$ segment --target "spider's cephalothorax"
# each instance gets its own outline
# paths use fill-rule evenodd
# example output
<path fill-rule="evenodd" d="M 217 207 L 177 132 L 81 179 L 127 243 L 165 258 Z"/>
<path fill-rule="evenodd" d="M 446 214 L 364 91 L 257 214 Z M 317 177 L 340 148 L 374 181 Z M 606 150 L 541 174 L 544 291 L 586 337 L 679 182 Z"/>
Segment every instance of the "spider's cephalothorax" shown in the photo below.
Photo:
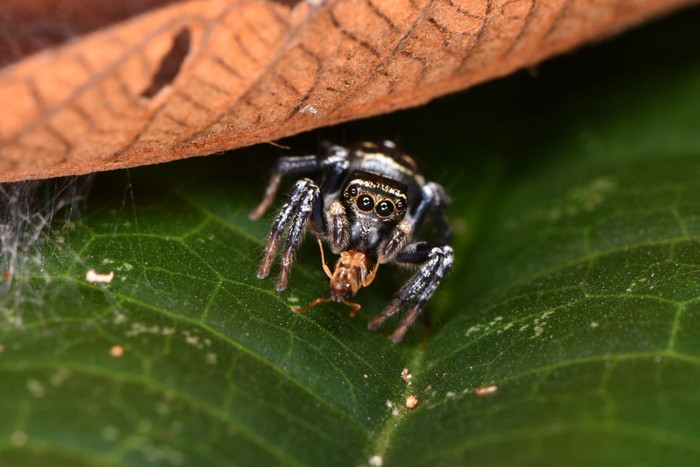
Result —
<path fill-rule="evenodd" d="M 361 287 L 366 287 L 372 282 L 380 265 L 393 262 L 403 265 L 419 265 L 418 269 L 399 291 L 392 302 L 368 324 L 370 330 L 376 329 L 388 318 L 406 308 L 399 326 L 392 335 L 392 341 L 399 343 L 453 264 L 453 250 L 447 243 L 452 235 L 445 213 L 449 199 L 440 185 L 426 180 L 418 171 L 414 160 L 398 150 L 392 142 L 386 141 L 380 144 L 363 143 L 355 147 L 328 146 L 322 155 L 282 158 L 277 162 L 262 202 L 249 216 L 258 220 L 273 201 L 283 176 L 289 174 L 318 173 L 318 180 L 303 178 L 297 181 L 272 226 L 258 274 L 259 279 L 268 277 L 280 240 L 284 235 L 284 243 L 279 276 L 276 289 L 280 292 L 286 289 L 295 251 L 302 239 L 308 223 L 318 238 L 324 270 L 330 279 L 329 298 L 319 298 L 297 312 L 305 311 L 321 302 L 334 301 L 345 303 L 353 308 L 351 317 L 360 310 L 360 305 L 349 302 Z M 414 235 L 423 223 L 429 215 L 438 235 L 438 242 L 414 242 Z M 340 255 L 332 273 L 323 259 L 323 242 L 327 243 L 333 253 Z"/>

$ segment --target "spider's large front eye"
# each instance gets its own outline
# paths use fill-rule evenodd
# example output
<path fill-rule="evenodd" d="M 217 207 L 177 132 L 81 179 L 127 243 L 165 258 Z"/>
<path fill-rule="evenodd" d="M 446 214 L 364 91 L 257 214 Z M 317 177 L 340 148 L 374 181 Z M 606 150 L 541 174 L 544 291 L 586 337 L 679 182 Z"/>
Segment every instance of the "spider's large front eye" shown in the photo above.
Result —
<path fill-rule="evenodd" d="M 374 202 L 372 198 L 368 195 L 361 195 L 357 200 L 357 205 L 360 210 L 367 212 L 371 211 L 374 207 Z"/>
<path fill-rule="evenodd" d="M 382 217 L 386 217 L 390 215 L 394 210 L 394 206 L 391 201 L 387 200 L 383 200 L 376 206 L 375 210 L 378 215 Z"/>

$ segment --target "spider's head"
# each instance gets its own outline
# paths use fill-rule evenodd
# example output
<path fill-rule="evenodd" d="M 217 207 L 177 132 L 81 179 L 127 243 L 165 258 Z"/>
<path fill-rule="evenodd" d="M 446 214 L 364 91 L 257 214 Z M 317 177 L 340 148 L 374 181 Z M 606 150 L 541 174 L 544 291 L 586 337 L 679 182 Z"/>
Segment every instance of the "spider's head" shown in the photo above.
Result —
<path fill-rule="evenodd" d="M 367 228 L 379 229 L 384 225 L 390 224 L 395 225 L 405 216 L 407 205 L 407 189 L 405 184 L 369 172 L 355 171 L 345 186 L 341 196 L 346 207 L 352 214 L 353 219 Z"/>

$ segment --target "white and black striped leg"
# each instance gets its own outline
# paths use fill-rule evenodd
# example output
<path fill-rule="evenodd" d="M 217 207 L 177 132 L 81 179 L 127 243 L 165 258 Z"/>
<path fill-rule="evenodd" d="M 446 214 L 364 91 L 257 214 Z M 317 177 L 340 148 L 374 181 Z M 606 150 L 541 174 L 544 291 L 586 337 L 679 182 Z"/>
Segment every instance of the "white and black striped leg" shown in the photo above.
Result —
<path fill-rule="evenodd" d="M 396 257 L 396 262 L 412 264 L 421 264 L 420 267 L 399 291 L 394 299 L 384 310 L 371 321 L 367 327 L 371 330 L 375 330 L 389 318 L 398 313 L 402 309 L 408 306 L 408 310 L 404 315 L 399 325 L 392 335 L 392 341 L 397 344 L 402 340 L 407 330 L 414 322 L 447 273 L 451 269 L 453 262 L 453 251 L 451 246 L 425 242 L 410 244 Z"/>
<path fill-rule="evenodd" d="M 433 221 L 433 225 L 438 234 L 438 238 L 441 243 L 445 243 L 449 242 L 452 236 L 451 228 L 447 219 L 445 211 L 451 203 L 451 200 L 441 185 L 433 182 L 428 182 L 422 189 L 422 198 L 415 211 L 411 213 L 414 226 L 420 226 L 424 220 L 426 213 L 430 215 Z"/>
<path fill-rule="evenodd" d="M 303 179 L 296 182 L 290 194 L 289 199 L 283 206 L 274 221 L 268 237 L 265 253 L 257 274 L 258 278 L 264 278 L 268 276 L 275 257 L 280 238 L 283 233 L 286 237 L 285 244 L 283 249 L 280 272 L 276 288 L 279 293 L 286 289 L 290 270 L 294 259 L 294 254 L 303 237 L 306 225 L 317 203 L 323 203 L 319 187 L 309 179 Z"/>
<path fill-rule="evenodd" d="M 313 155 L 300 157 L 284 157 L 279 159 L 276 163 L 274 167 L 263 198 L 259 205 L 248 215 L 251 220 L 257 220 L 261 218 L 274 200 L 283 176 L 289 174 L 294 174 L 309 173 L 320 169 L 319 157 Z"/>
<path fill-rule="evenodd" d="M 404 248 L 413 230 L 413 225 L 408 221 L 402 219 L 378 246 L 376 254 L 379 261 L 381 264 L 392 262 Z"/>

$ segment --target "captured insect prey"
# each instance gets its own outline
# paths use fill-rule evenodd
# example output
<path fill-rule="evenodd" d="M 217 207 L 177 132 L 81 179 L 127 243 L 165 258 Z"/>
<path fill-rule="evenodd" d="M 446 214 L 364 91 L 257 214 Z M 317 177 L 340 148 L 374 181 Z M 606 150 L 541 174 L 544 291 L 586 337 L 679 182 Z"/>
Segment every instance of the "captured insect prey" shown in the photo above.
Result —
<path fill-rule="evenodd" d="M 251 219 L 258 220 L 273 202 L 283 176 L 308 174 L 317 178 L 302 178 L 296 182 L 272 225 L 257 276 L 262 279 L 269 275 L 279 244 L 283 241 L 280 269 L 276 290 L 280 292 L 286 289 L 295 252 L 308 226 L 317 238 L 321 253 L 322 266 L 329 279 L 329 296 L 319 298 L 295 312 L 304 312 L 323 302 L 333 301 L 343 303 L 351 308 L 350 316 L 357 314 L 362 306 L 350 301 L 360 288 L 369 286 L 376 276 L 380 265 L 390 263 L 418 267 L 388 305 L 369 322 L 368 329 L 375 330 L 389 318 L 404 310 L 399 325 L 391 336 L 394 343 L 400 342 L 453 264 L 453 249 L 447 244 L 452 235 L 445 211 L 451 202 L 441 185 L 428 181 L 418 172 L 415 160 L 402 152 L 389 140 L 379 144 L 363 143 L 349 148 L 327 144 L 323 154 L 282 158 L 277 161 L 262 201 L 250 214 Z M 413 239 L 429 215 L 438 238 L 436 242 L 418 241 Z M 324 242 L 333 254 L 340 255 L 332 272 L 325 261 Z"/>

